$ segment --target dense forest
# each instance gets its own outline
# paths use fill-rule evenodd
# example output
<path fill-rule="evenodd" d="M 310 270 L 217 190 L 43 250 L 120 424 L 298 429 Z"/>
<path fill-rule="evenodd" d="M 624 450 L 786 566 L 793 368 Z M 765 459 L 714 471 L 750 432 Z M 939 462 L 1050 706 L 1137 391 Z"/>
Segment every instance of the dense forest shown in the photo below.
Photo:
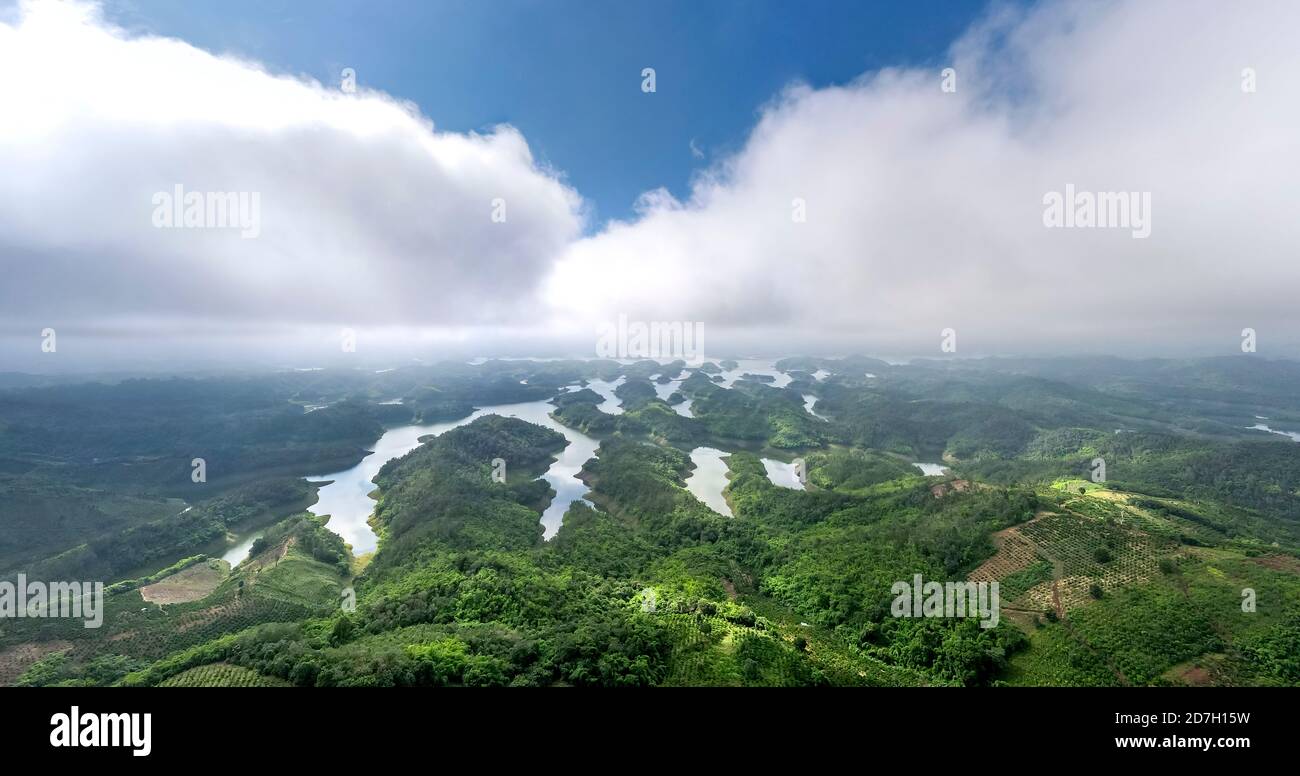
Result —
<path fill-rule="evenodd" d="M 1300 684 L 1300 446 L 1286 436 L 1250 428 L 1263 420 L 1278 430 L 1300 429 L 1300 366 L 1254 359 L 1137 362 L 1109 359 L 920 361 L 898 366 L 872 358 L 782 359 L 771 373 L 744 373 L 735 362 L 495 361 L 406 367 L 382 372 L 334 371 L 39 384 L 9 376 L 0 392 L 0 575 L 103 580 L 109 587 L 102 630 L 55 619 L 0 620 L 0 683 L 164 685 L 701 685 Z M 491 414 L 444 431 L 382 466 L 373 481 L 375 554 L 357 557 L 312 509 L 320 484 L 302 478 L 355 466 L 390 427 L 466 419 L 476 407 L 547 401 L 556 428 Z M 917 576 L 929 581 L 1000 583 L 1002 616 L 990 628 L 971 617 L 899 617 L 892 587 Z M 570 505 L 555 536 L 545 539 L 539 516 L 557 495 L 543 476 L 571 442 L 555 428 L 589 434 L 600 444 L 579 474 L 590 492 Z M 724 450 L 726 516 L 706 505 L 689 487 L 697 448 Z M 804 474 L 798 489 L 773 482 L 765 461 L 796 461 Z M 259 531 L 242 563 L 219 560 L 232 535 Z M 925 477 L 915 461 L 944 462 L 945 474 Z M 596 387 L 616 381 L 617 414 Z M 203 482 L 191 476 L 196 457 L 208 466 Z"/>

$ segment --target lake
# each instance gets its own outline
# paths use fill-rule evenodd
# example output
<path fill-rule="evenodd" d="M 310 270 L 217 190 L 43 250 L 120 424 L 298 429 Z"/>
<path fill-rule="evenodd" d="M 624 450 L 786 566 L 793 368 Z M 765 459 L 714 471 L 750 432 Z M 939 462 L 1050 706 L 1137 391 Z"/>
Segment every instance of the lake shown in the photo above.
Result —
<path fill-rule="evenodd" d="M 796 463 L 786 463 L 778 460 L 767 458 L 761 458 L 762 462 L 765 468 L 769 481 L 776 485 L 797 490 L 805 490 L 805 486 L 798 475 L 798 469 Z"/>
<path fill-rule="evenodd" d="M 400 426 L 387 430 L 375 444 L 372 452 L 350 469 L 307 477 L 312 482 L 327 482 L 318 491 L 318 502 L 308 510 L 317 515 L 330 515 L 327 526 L 352 547 L 353 555 L 362 555 L 375 551 L 378 539 L 368 522 L 376 503 L 369 495 L 377 488 L 372 481 L 384 464 L 417 448 L 421 437 L 440 435 L 488 414 L 514 417 L 549 428 L 563 435 L 569 443 L 542 477 L 557 493 L 540 518 L 545 540 L 555 536 L 571 503 L 585 499 L 588 489 L 577 477 L 586 461 L 595 457 L 599 441 L 554 421 L 549 414 L 555 408 L 548 400 L 482 407 L 460 420 L 429 424 Z M 688 488 L 707 505 L 724 515 L 732 515 L 720 493 L 727 483 L 725 464 L 719 459 L 727 453 L 709 448 L 698 448 L 691 456 L 697 467 L 688 480 Z M 772 360 L 742 359 L 736 369 L 723 371 L 722 387 L 729 388 L 745 373 L 769 375 L 774 377 L 773 388 L 790 384 L 792 377 L 776 369 Z M 623 375 L 612 381 L 590 379 L 585 385 L 603 397 L 598 409 L 613 415 L 623 414 L 622 402 L 614 392 L 627 379 Z M 773 483 L 803 490 L 791 464 L 763 459 Z M 235 543 L 222 556 L 234 566 L 246 559 L 253 542 L 266 531 L 262 529 L 236 537 Z M 684 371 L 668 383 L 655 385 L 657 395 L 667 400 L 689 373 Z M 672 406 L 678 414 L 691 418 L 691 399 Z M 565 387 L 570 391 L 579 388 L 575 385 Z"/>
<path fill-rule="evenodd" d="M 728 467 L 722 459 L 730 453 L 709 447 L 698 447 L 690 452 L 690 458 L 695 467 L 685 480 L 686 488 L 702 502 L 719 514 L 729 517 L 734 516 L 723 495 L 723 490 L 728 483 L 727 475 Z"/>
<path fill-rule="evenodd" d="M 615 415 L 623 414 L 622 401 L 615 395 L 615 390 L 625 382 L 626 376 L 621 376 L 613 381 L 607 381 L 596 379 L 589 380 L 586 387 L 601 395 L 604 400 L 598 407 L 601 411 Z"/>
<path fill-rule="evenodd" d="M 818 414 L 814 409 L 815 406 L 819 398 L 811 394 L 802 394 L 805 410 L 811 415 L 825 421 L 827 418 Z"/>
<path fill-rule="evenodd" d="M 599 444 L 597 440 L 560 424 L 548 416 L 555 407 L 548 400 L 482 407 L 460 420 L 420 425 L 407 425 L 388 429 L 374 445 L 374 450 L 355 466 L 347 470 L 306 478 L 312 482 L 330 481 L 319 489 L 317 503 L 308 509 L 315 515 L 330 515 L 327 527 L 351 546 L 354 555 L 362 555 L 376 550 L 378 539 L 368 522 L 376 504 L 369 494 L 377 488 L 372 481 L 384 464 L 409 452 L 419 446 L 419 439 L 426 436 L 438 436 L 488 414 L 517 418 L 549 428 L 563 435 L 568 443 L 542 477 L 557 493 L 540 518 L 546 539 L 553 537 L 561 525 L 564 514 L 573 502 L 584 499 L 587 487 L 577 476 L 585 462 L 594 457 Z M 243 536 L 222 556 L 234 566 L 246 559 L 252 544 L 265 530 Z"/>
<path fill-rule="evenodd" d="M 772 377 L 773 381 L 767 384 L 775 388 L 782 388 L 789 384 L 793 379 L 788 373 L 775 369 L 775 360 L 755 359 L 737 359 L 738 368 L 721 371 L 722 382 L 718 383 L 722 388 L 731 388 L 737 380 L 745 374 L 763 375 Z"/>
<path fill-rule="evenodd" d="M 659 375 L 653 375 L 651 379 L 658 398 L 667 402 L 680 387 L 682 383 L 691 373 L 687 370 L 682 370 L 679 375 L 663 383 L 658 382 Z M 691 410 L 691 398 L 685 398 L 682 402 L 671 406 L 677 414 L 686 417 L 693 417 Z"/>

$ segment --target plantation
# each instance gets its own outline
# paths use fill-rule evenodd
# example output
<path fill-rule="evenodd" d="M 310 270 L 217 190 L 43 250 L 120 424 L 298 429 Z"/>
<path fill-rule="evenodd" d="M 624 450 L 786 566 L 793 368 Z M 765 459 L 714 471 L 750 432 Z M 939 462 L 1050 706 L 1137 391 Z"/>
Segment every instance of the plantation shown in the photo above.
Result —
<path fill-rule="evenodd" d="M 1090 685 L 1177 683 L 1177 676 L 1164 676 L 1174 666 L 1204 658 L 1214 664 L 1220 684 L 1283 683 L 1294 680 L 1294 673 L 1282 656 L 1259 660 L 1254 645 L 1293 638 L 1297 603 L 1300 599 L 1300 576 L 1273 571 L 1242 556 L 1215 554 L 1212 559 L 1194 558 L 1178 565 L 1176 572 L 1113 593 L 1098 601 L 1070 612 L 1069 625 L 1052 624 L 1031 635 L 1031 648 L 1012 661 L 1011 683 Z M 1249 586 L 1261 599 L 1270 601 L 1253 612 L 1243 611 L 1241 590 Z"/>
<path fill-rule="evenodd" d="M 1157 574 L 1157 555 L 1160 551 L 1171 552 L 1176 547 L 1168 542 L 1158 542 L 1148 535 L 1107 523 L 1067 513 L 1047 515 L 1022 527 L 1021 533 L 1055 563 L 1059 564 L 1060 576 L 1054 586 L 1042 583 L 1031 588 L 1024 594 L 1027 600 L 1040 608 L 1051 606 L 1054 596 L 1066 610 L 1085 604 L 1089 596 L 1088 587 L 1095 583 L 1104 591 L 1145 581 Z"/>
<path fill-rule="evenodd" d="M 78 683 L 93 678 L 95 683 L 113 683 L 150 662 L 198 644 L 263 623 L 293 621 L 334 610 L 345 579 L 336 568 L 306 553 L 312 536 L 325 543 L 339 543 L 338 537 L 325 530 L 316 518 L 304 514 L 281 524 L 281 544 L 266 549 L 232 575 L 224 561 L 200 561 L 175 574 L 163 577 L 157 585 L 198 570 L 207 575 L 217 570 L 226 575 L 213 591 L 196 600 L 158 604 L 144 600 L 140 588 L 130 587 L 105 596 L 104 626 L 98 630 L 85 630 L 77 620 L 20 620 L 6 638 L 27 642 L 63 641 L 69 648 L 41 659 L 27 667 L 20 682 L 30 684 Z"/>
<path fill-rule="evenodd" d="M 290 685 L 282 680 L 264 676 L 254 671 L 236 666 L 225 664 L 212 664 L 189 669 L 159 684 L 163 687 L 285 687 Z"/>
<path fill-rule="evenodd" d="M 668 661 L 669 671 L 663 683 L 670 686 L 801 686 L 824 683 L 824 679 L 812 667 L 803 653 L 765 630 L 737 625 L 721 617 L 684 614 L 669 614 L 662 617 L 672 640 L 672 652 Z"/>

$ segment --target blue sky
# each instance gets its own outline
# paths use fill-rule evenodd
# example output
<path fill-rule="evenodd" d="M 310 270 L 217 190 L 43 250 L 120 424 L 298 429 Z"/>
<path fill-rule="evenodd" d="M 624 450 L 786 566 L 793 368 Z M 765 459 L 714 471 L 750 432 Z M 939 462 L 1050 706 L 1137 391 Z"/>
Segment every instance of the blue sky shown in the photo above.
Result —
<path fill-rule="evenodd" d="M 802 80 L 817 86 L 844 82 L 878 67 L 942 65 L 947 47 L 987 6 L 980 0 L 910 0 L 906 2 L 778 2 L 774 0 L 588 1 L 472 0 L 365 3 L 352 0 L 235 0 L 211 1 L 115 0 L 107 4 L 108 17 L 124 27 L 180 38 L 216 53 L 235 53 L 261 62 L 274 71 L 303 74 L 331 83 L 345 66 L 357 70 L 359 84 L 412 100 L 442 129 L 467 131 L 505 122 L 520 128 L 536 156 L 561 171 L 592 207 L 591 229 L 612 218 L 629 218 L 637 195 L 662 185 L 679 198 L 687 194 L 692 171 L 739 148 L 757 119 L 757 110 L 791 80 Z M 642 67 L 656 68 L 657 93 L 640 92 Z M 691 141 L 706 155 L 700 160 L 691 153 Z"/>
<path fill-rule="evenodd" d="M 905 356 L 937 351 L 940 331 L 960 331 L 961 353 L 1231 352 L 1249 327 L 1265 349 L 1297 348 L 1294 171 L 1300 164 L 1300 54 L 1289 31 L 1300 28 L 1300 2 L 1276 0 L 1234 5 L 1193 0 L 1013 0 L 1011 7 L 955 2 L 576 2 L 285 2 L 278 0 L 0 0 L 0 73 L 0 164 L 0 266 L 22 282 L 0 284 L 0 335 L 35 359 L 31 333 L 58 328 L 62 356 L 86 334 L 159 353 L 204 339 L 231 352 L 338 353 L 338 331 L 354 328 L 370 346 L 519 355 L 593 352 L 593 332 L 616 319 L 706 324 L 710 349 L 734 353 L 855 352 Z M 1071 190 L 1143 203 L 1130 222 L 1056 229 L 1043 206 Z M 157 216 L 180 185 L 188 198 L 240 196 L 240 223 L 163 224 Z M 344 95 L 338 75 L 350 66 L 365 89 Z M 657 68 L 657 93 L 641 93 L 641 70 Z M 651 197 L 634 210 L 638 196 L 664 187 L 677 197 Z M 306 302 L 286 305 L 286 293 L 310 287 Z M 945 88 L 940 71 L 954 67 L 957 88 Z"/>

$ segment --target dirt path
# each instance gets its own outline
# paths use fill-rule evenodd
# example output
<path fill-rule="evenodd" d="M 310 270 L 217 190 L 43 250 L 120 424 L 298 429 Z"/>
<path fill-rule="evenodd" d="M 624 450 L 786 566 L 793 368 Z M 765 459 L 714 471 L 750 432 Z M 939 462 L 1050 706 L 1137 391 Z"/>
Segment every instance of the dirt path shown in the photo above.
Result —
<path fill-rule="evenodd" d="M 1059 620 L 1064 623 L 1068 623 L 1068 618 L 1060 597 L 1059 588 L 1059 582 L 1061 575 L 1060 565 L 1053 559 L 1054 570 L 1053 574 L 1052 591 L 1053 606 Z"/>

